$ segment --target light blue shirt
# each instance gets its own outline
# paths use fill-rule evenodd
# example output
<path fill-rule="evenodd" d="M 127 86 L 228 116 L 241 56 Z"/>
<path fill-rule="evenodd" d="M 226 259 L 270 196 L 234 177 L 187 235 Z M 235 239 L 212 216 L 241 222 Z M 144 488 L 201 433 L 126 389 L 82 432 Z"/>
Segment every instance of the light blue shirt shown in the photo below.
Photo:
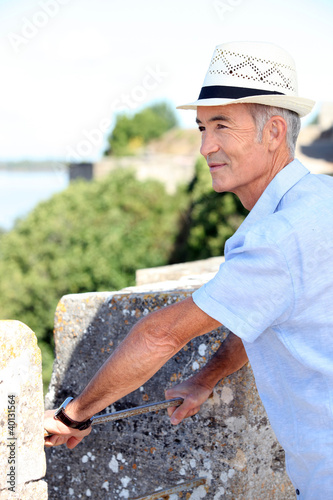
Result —
<path fill-rule="evenodd" d="M 216 276 L 193 294 L 193 300 L 201 309 L 224 325 L 242 339 L 254 373 L 258 390 L 276 435 L 286 453 L 286 469 L 301 500 L 333 499 L 333 178 L 325 175 L 312 175 L 299 161 L 294 160 L 275 176 L 238 230 L 226 243 L 225 260 Z"/>

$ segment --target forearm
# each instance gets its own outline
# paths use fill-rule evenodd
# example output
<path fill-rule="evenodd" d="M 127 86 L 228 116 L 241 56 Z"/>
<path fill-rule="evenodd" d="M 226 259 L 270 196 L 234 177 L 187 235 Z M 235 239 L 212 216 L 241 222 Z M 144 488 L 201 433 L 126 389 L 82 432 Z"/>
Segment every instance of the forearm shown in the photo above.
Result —
<path fill-rule="evenodd" d="M 190 340 L 219 326 L 219 323 L 208 316 L 197 308 L 191 298 L 163 309 L 151 314 L 136 324 L 125 339 L 104 364 L 84 390 L 68 407 L 68 414 L 75 420 L 84 420 L 108 406 L 117 400 L 135 390 L 142 385 L 149 379 L 177 352 Z"/>
<path fill-rule="evenodd" d="M 108 406 L 119 399 L 132 392 L 142 385 L 158 371 L 177 351 L 176 346 L 164 346 L 159 349 L 153 349 L 153 341 L 147 341 L 148 334 L 141 334 L 139 326 L 134 328 L 122 343 L 103 365 L 96 374 L 80 395 L 75 399 L 71 405 L 70 411 L 76 414 L 79 420 L 85 420 Z M 148 342 L 152 342 L 150 346 Z"/>
<path fill-rule="evenodd" d="M 207 363 L 194 377 L 198 383 L 204 385 L 212 390 L 221 379 L 235 372 L 244 366 L 248 359 L 242 340 L 233 333 L 229 333 L 229 334 L 221 345 L 218 350 Z"/>

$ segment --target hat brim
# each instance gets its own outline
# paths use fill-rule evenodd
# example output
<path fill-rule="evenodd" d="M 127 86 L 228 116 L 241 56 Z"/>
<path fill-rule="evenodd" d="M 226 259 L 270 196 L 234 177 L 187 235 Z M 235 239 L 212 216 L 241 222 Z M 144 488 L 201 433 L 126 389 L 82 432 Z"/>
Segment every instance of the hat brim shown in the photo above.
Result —
<path fill-rule="evenodd" d="M 177 109 L 194 110 L 201 106 L 223 106 L 233 104 L 252 103 L 284 108 L 295 112 L 302 118 L 312 111 L 315 104 L 315 101 L 308 99 L 294 96 L 280 95 L 257 95 L 236 99 L 230 99 L 216 98 L 202 99 L 188 104 L 177 106 Z"/>

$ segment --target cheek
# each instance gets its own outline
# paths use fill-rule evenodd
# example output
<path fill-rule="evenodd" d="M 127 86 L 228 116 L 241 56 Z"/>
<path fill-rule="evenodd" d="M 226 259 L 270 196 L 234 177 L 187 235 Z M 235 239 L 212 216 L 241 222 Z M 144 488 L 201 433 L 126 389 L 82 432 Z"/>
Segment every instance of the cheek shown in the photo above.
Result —
<path fill-rule="evenodd" d="M 241 156 L 247 152 L 250 148 L 249 142 L 240 135 L 230 133 L 226 133 L 221 141 L 221 146 L 230 157 L 236 158 Z"/>
<path fill-rule="evenodd" d="M 242 133 L 232 132 L 228 134 L 229 138 L 233 141 L 235 147 L 240 148 L 243 150 L 245 149 L 249 149 L 253 148 L 256 143 L 255 135 L 254 134 L 252 130 L 250 131 L 246 131 Z"/>
<path fill-rule="evenodd" d="M 231 159 L 238 163 L 243 165 L 245 161 L 249 165 L 254 163 L 260 162 L 261 157 L 261 153 L 257 149 L 257 145 L 252 141 L 246 140 L 241 137 L 234 141 L 233 145 L 230 149 L 229 154 Z"/>

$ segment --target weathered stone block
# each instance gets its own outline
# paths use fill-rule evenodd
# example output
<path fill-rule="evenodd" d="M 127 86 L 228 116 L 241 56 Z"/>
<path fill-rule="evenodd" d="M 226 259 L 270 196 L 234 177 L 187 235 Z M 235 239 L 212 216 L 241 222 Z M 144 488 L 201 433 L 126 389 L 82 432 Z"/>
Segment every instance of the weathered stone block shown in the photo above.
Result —
<path fill-rule="evenodd" d="M 46 483 L 42 481 L 39 486 L 34 482 L 45 476 L 46 464 L 44 450 L 43 427 L 43 416 L 44 412 L 40 349 L 38 348 L 35 334 L 25 325 L 17 321 L 0 321 L 0 384 L 1 418 L 0 462 L 0 498 L 22 498 L 26 499 L 35 498 L 31 492 L 36 490 L 46 492 L 38 494 L 39 499 L 47 498 Z M 12 490 L 15 482 L 15 492 Z"/>
<path fill-rule="evenodd" d="M 13 493 L 7 489 L 5 490 L 0 490 L 0 496 L 1 500 L 11 500 L 15 499 L 22 500 L 48 500 L 48 490 L 46 481 L 40 480 L 21 484 L 17 487 L 15 493 Z"/>
<path fill-rule="evenodd" d="M 166 412 L 148 414 L 94 427 L 90 435 L 72 451 L 60 447 L 47 450 L 47 478 L 51 500 L 92 497 L 98 500 L 131 498 L 199 476 L 207 477 L 207 485 L 181 497 L 194 500 L 204 498 L 217 500 L 222 498 L 256 500 L 294 498 L 294 491 L 284 469 L 284 454 L 273 433 L 257 393 L 251 369 L 247 366 L 221 382 L 199 414 L 176 427 L 171 426 Z M 56 407 L 68 396 L 74 396 L 79 393 L 112 351 L 120 343 L 134 323 L 149 312 L 185 298 L 192 292 L 176 290 L 165 292 L 140 293 L 132 289 L 121 293 L 99 293 L 64 296 L 58 305 L 55 324 L 56 360 L 47 401 L 47 407 Z M 142 387 L 116 403 L 109 410 L 113 411 L 164 399 L 164 389 L 190 376 L 215 352 L 228 331 L 222 327 L 204 336 L 193 340 Z"/>
<path fill-rule="evenodd" d="M 198 279 L 202 282 L 206 282 L 214 276 L 218 272 L 220 265 L 225 261 L 224 257 L 214 257 L 191 262 L 181 263 L 151 268 L 139 269 L 136 272 L 136 283 L 138 286 L 168 281 L 178 281 L 183 278 L 187 278 L 188 282 L 195 279 Z M 179 288 L 179 282 L 176 287 Z"/>

